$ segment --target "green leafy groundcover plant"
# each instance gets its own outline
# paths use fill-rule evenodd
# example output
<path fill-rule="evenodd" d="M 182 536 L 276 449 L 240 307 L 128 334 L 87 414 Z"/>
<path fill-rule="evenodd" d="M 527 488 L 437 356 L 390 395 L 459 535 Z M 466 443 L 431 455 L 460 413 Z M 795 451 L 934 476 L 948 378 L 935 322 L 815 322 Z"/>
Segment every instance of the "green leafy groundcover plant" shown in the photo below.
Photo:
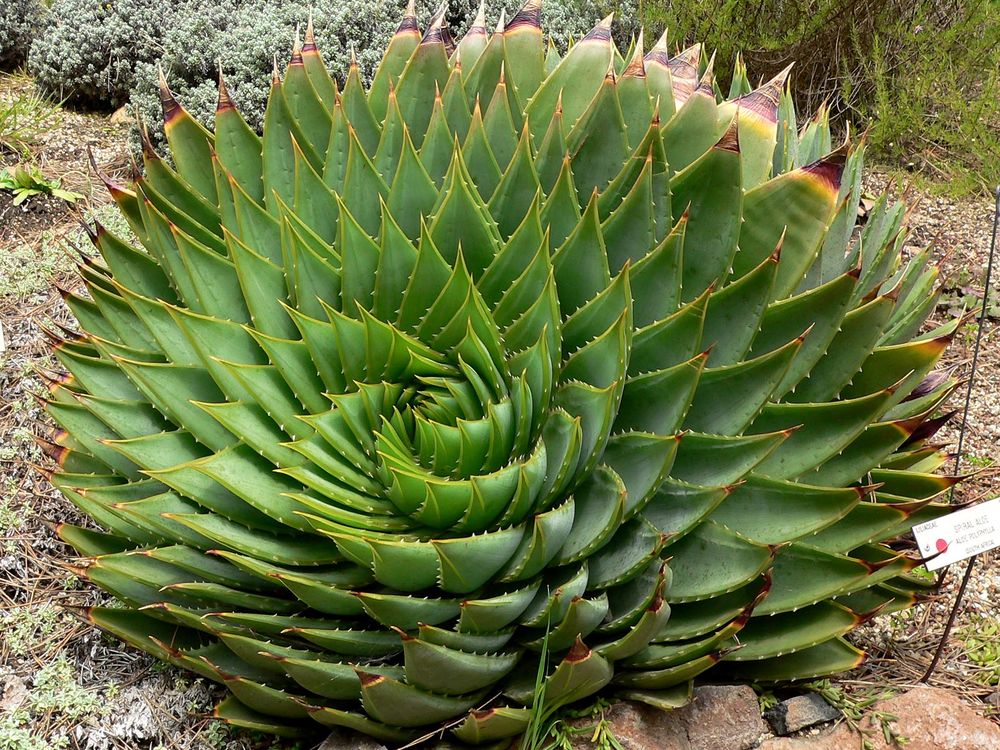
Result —
<path fill-rule="evenodd" d="M 276 69 L 261 137 L 246 125 L 222 83 L 214 134 L 198 125 L 162 85 L 166 130 L 176 171 L 147 147 L 143 175 L 129 186 L 107 181 L 141 248 L 97 225 L 92 235 L 101 257 L 80 267 L 89 296 L 65 295 L 83 330 L 53 335 L 66 375 L 53 374 L 48 412 L 64 429 L 46 447 L 60 465 L 50 479 L 104 531 L 60 524 L 56 532 L 86 559 L 71 568 L 128 605 L 80 611 L 94 624 L 153 654 L 229 687 L 216 715 L 237 725 L 290 736 L 322 725 L 347 727 L 402 743 L 443 725 L 462 742 L 488 742 L 517 735 L 529 724 L 538 674 L 547 709 L 607 690 L 662 706 L 680 705 L 698 674 L 768 682 L 810 678 L 851 669 L 864 655 L 842 637 L 875 613 L 910 607 L 931 582 L 908 573 L 919 563 L 887 543 L 948 509 L 935 499 L 955 481 L 935 473 L 945 458 L 930 439 L 941 420 L 930 417 L 956 384 L 932 369 L 958 322 L 918 334 L 934 303 L 937 271 L 924 252 L 902 263 L 904 208 L 881 198 L 856 236 L 863 142 L 833 147 L 823 118 L 798 126 L 781 75 L 752 92 L 741 69 L 728 99 L 713 89 L 712 64 L 696 45 L 671 58 L 664 40 L 619 54 L 606 18 L 562 57 L 542 40 L 540 1 L 531 0 L 492 34 L 478 20 L 457 45 L 438 14 L 423 33 L 407 12 L 367 92 L 354 67 L 340 90 L 328 74 L 308 29 L 282 76 Z"/>

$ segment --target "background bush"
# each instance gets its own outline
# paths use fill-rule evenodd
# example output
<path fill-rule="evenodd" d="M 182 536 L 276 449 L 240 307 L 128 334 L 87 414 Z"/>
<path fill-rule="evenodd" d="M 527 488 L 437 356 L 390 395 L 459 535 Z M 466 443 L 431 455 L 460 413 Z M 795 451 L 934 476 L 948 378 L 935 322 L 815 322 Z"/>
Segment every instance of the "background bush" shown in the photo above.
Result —
<path fill-rule="evenodd" d="M 114 109 L 127 101 L 136 83 L 136 69 L 139 64 L 153 62 L 163 54 L 161 42 L 163 30 L 172 19 L 169 3 L 157 0 L 53 0 L 29 52 L 29 69 L 44 92 L 68 102 Z"/>
<path fill-rule="evenodd" d="M 162 66 L 176 95 L 202 122 L 211 123 L 217 98 L 217 69 L 220 60 L 231 93 L 252 126 L 260 128 L 274 59 L 285 65 L 296 26 L 303 25 L 312 7 L 318 43 L 330 68 L 342 82 L 348 68 L 352 44 L 365 80 L 370 80 L 388 40 L 398 24 L 406 0 L 218 0 L 212 3 L 194 0 L 55 0 L 31 49 L 30 68 L 44 91 L 87 107 L 110 110 L 130 101 L 148 122 L 155 141 L 160 139 L 157 64 Z M 580 38 L 602 17 L 613 11 L 632 23 L 620 23 L 617 31 L 624 44 L 636 28 L 637 8 L 635 0 L 547 0 L 544 8 L 545 30 L 564 50 L 570 37 Z M 464 32 L 475 16 L 479 0 L 452 0 L 449 4 L 449 22 L 456 36 Z M 522 0 L 488 2 L 487 21 L 492 28 L 502 7 L 511 13 Z M 424 25 L 438 4 L 439 0 L 417 0 L 417 13 Z"/>
<path fill-rule="evenodd" d="M 870 125 L 874 151 L 904 166 L 914 162 L 964 190 L 1000 181 L 1000 2 L 993 0 L 642 0 L 545 0 L 542 25 L 562 49 L 610 11 L 617 12 L 616 36 L 623 51 L 641 21 L 647 28 L 649 41 L 665 27 L 671 28 L 671 43 L 679 46 L 697 40 L 718 53 L 716 69 L 725 92 L 735 54 L 743 52 L 752 77 L 769 76 L 795 60 L 792 80 L 799 110 L 806 117 L 825 99 L 837 124 Z M 198 118 L 210 123 L 216 100 L 217 61 L 221 60 L 232 94 L 250 122 L 259 128 L 274 55 L 283 66 L 294 30 L 313 8 L 321 49 L 334 74 L 343 80 L 353 41 L 364 78 L 370 78 L 406 0 L 114 0 L 53 0 L 31 45 L 29 67 L 46 93 L 89 107 L 112 109 L 130 100 L 150 123 L 155 138 L 159 138 L 159 105 L 156 93 L 156 62 L 161 62 L 178 97 Z M 3 50 L 24 48 L 26 29 L 39 18 L 38 0 L 0 0 L 0 42 Z M 479 0 L 451 0 L 448 17 L 456 37 L 467 29 Z M 488 1 L 488 24 L 495 24 L 501 6 L 512 12 L 521 0 Z M 418 13 L 425 24 L 438 0 L 418 0 Z"/>
<path fill-rule="evenodd" d="M 11 70 L 24 63 L 32 37 L 41 20 L 43 9 L 40 0 L 0 0 L 0 70 Z"/>
<path fill-rule="evenodd" d="M 813 113 L 823 100 L 828 102 L 835 122 L 842 126 L 849 121 L 862 128 L 872 124 L 871 137 L 875 152 L 905 165 L 913 160 L 946 178 L 992 186 L 1000 179 L 1000 2 L 993 0 L 699 0 L 644 0 L 640 7 L 642 19 L 648 30 L 658 31 L 666 27 L 685 36 L 680 42 L 700 41 L 717 52 L 717 71 L 726 92 L 733 59 L 741 51 L 753 76 L 768 77 L 795 61 L 791 80 L 800 113 Z"/>

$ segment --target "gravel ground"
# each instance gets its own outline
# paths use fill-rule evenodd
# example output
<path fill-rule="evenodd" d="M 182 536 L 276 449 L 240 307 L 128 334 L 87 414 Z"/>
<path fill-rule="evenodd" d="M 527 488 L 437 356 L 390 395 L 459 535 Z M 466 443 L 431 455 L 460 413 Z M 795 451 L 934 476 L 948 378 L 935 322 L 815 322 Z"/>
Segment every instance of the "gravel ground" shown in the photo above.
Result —
<path fill-rule="evenodd" d="M 232 734 L 206 718 L 217 690 L 203 681 L 164 666 L 95 632 L 57 606 L 96 604 L 102 597 L 59 566 L 71 553 L 51 535 L 45 519 L 73 520 L 75 512 L 31 465 L 45 461 L 31 436 L 45 436 L 50 429 L 32 395 L 43 390 L 34 369 L 54 366 L 38 327 L 55 322 L 70 324 L 70 317 L 53 285 L 76 288 L 70 247 L 79 240 L 78 217 L 95 212 L 112 221 L 102 189 L 96 190 L 86 161 L 89 146 L 102 170 L 116 174 L 127 171 L 126 128 L 103 118 L 66 112 L 59 127 L 43 137 L 36 153 L 45 174 L 63 177 L 64 186 L 88 196 L 75 207 L 43 200 L 22 211 L 0 194 L 0 479 L 0 747 L 17 749 L 132 750 L 143 748 L 246 750 L 273 747 L 267 739 Z M 911 193 L 910 244 L 915 250 L 932 242 L 945 274 L 945 293 L 936 315 L 938 323 L 957 313 L 963 301 L 979 305 L 989 244 L 992 202 L 987 196 L 960 200 Z M 957 587 L 961 566 L 956 566 L 934 601 L 908 613 L 880 618 L 857 635 L 873 656 L 864 670 L 840 682 L 850 691 L 913 684 L 927 666 Z M 1000 558 L 987 553 L 976 568 L 953 636 L 931 684 L 948 686 L 973 700 L 987 699 L 1000 677 L 1000 670 L 970 645 L 970 633 L 976 632 L 1000 654 L 1000 635 L 985 637 L 981 624 L 994 614 L 1000 580 Z M 956 502 L 998 495 L 1000 457 L 998 320 L 987 318 L 958 473 L 977 472 L 956 491 Z M 972 322 L 960 330 L 944 361 L 967 377 L 976 329 Z M 875 170 L 867 185 L 872 193 L 887 185 L 894 194 L 900 191 L 888 175 Z M 939 434 L 953 444 L 958 438 L 958 418 Z M 27 84 L 0 80 L 0 98 Z M 951 406 L 960 406 L 965 393 L 958 393 Z"/>

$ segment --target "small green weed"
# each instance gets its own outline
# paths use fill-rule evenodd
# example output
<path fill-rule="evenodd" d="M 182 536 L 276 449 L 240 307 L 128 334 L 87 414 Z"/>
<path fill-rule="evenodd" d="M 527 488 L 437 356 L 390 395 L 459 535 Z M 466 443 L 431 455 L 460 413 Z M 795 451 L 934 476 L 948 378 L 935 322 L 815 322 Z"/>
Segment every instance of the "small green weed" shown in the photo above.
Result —
<path fill-rule="evenodd" d="M 28 692 L 21 706 L 0 716 L 0 750 L 63 750 L 71 745 L 65 728 L 79 725 L 89 720 L 101 720 L 110 711 L 109 688 L 103 693 L 83 687 L 77 682 L 75 668 L 66 656 L 60 655 L 47 663 L 34 675 L 33 686 Z M 60 720 L 55 731 L 42 734 L 34 720 L 42 716 Z"/>
<path fill-rule="evenodd" d="M 42 737 L 31 731 L 28 727 L 24 726 L 28 719 L 22 711 L 15 711 L 0 716 L 0 750 L 59 750 L 67 745 L 67 743 L 55 744 L 47 738 Z"/>
<path fill-rule="evenodd" d="M 803 687 L 819 694 L 832 706 L 840 710 L 845 718 L 845 722 L 862 737 L 862 750 L 874 750 L 875 745 L 871 738 L 872 732 L 880 730 L 886 745 L 896 748 L 902 748 L 909 743 L 909 739 L 897 731 L 895 723 L 899 718 L 888 712 L 873 707 L 876 703 L 893 697 L 896 693 L 889 689 L 869 689 L 857 692 L 848 692 L 844 687 L 834 684 L 829 680 L 819 680 L 803 684 Z M 876 728 L 871 728 L 861 723 L 869 718 Z"/>
<path fill-rule="evenodd" d="M 956 633 L 957 638 L 963 643 L 967 657 L 976 667 L 975 679 L 982 684 L 993 687 L 1000 685 L 1000 619 L 986 616 L 975 616 L 970 623 Z"/>
<path fill-rule="evenodd" d="M 59 105 L 50 99 L 39 94 L 31 87 L 5 100 L 0 100 L 0 150 L 14 153 L 22 157 L 28 156 L 40 137 L 59 125 L 61 121 L 61 111 Z"/>
<path fill-rule="evenodd" d="M 579 745 L 579 740 L 584 737 L 595 750 L 624 750 L 623 746 L 614 734 L 612 725 L 606 720 L 606 712 L 611 703 L 603 699 L 597 699 L 592 703 L 581 708 L 572 710 L 566 709 L 562 710 L 549 725 L 543 737 L 542 750 L 571 750 Z"/>
<path fill-rule="evenodd" d="M 964 458 L 967 463 L 978 469 L 987 468 L 995 464 L 993 457 L 981 456 L 973 454 L 966 454 Z"/>
<path fill-rule="evenodd" d="M 221 721 L 211 721 L 200 733 L 199 739 L 208 747 L 220 749 L 225 747 L 232 736 L 234 729 Z"/>
<path fill-rule="evenodd" d="M 4 481 L 3 493 L 0 497 L 0 553 L 9 554 L 16 548 L 15 539 L 25 527 L 27 522 L 27 515 L 24 509 L 13 505 L 12 500 L 16 495 L 17 488 L 13 480 Z"/>
<path fill-rule="evenodd" d="M 40 669 L 35 675 L 33 688 L 28 697 L 28 705 L 33 714 L 52 712 L 77 721 L 89 716 L 97 717 L 102 716 L 108 711 L 108 703 L 103 695 L 79 685 L 74 667 L 67 657 L 60 655 Z"/>
<path fill-rule="evenodd" d="M 51 604 L 25 606 L 10 610 L 0 616 L 1 638 L 5 641 L 12 654 L 19 656 L 25 656 L 35 650 L 55 632 L 64 615 L 58 608 Z"/>
<path fill-rule="evenodd" d="M 778 705 L 779 700 L 772 691 L 757 687 L 758 697 L 758 702 L 761 713 L 763 713 Z"/>
<path fill-rule="evenodd" d="M 30 198 L 41 195 L 48 195 L 72 203 L 84 197 L 82 194 L 61 188 L 61 179 L 47 178 L 36 165 L 18 165 L 12 169 L 6 168 L 0 171 L 0 189 L 11 191 L 14 196 L 13 205 L 20 205 Z"/>

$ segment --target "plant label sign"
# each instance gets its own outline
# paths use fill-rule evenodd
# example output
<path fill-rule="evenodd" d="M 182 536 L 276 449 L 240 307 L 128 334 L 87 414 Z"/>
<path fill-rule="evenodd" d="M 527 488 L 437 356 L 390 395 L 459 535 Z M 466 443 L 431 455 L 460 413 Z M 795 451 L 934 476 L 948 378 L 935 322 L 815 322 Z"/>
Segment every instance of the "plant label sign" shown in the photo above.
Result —
<path fill-rule="evenodd" d="M 937 555 L 925 563 L 927 570 L 935 570 L 1000 546 L 1000 497 L 938 519 L 914 526 L 912 530 L 922 556 L 926 558 Z"/>

